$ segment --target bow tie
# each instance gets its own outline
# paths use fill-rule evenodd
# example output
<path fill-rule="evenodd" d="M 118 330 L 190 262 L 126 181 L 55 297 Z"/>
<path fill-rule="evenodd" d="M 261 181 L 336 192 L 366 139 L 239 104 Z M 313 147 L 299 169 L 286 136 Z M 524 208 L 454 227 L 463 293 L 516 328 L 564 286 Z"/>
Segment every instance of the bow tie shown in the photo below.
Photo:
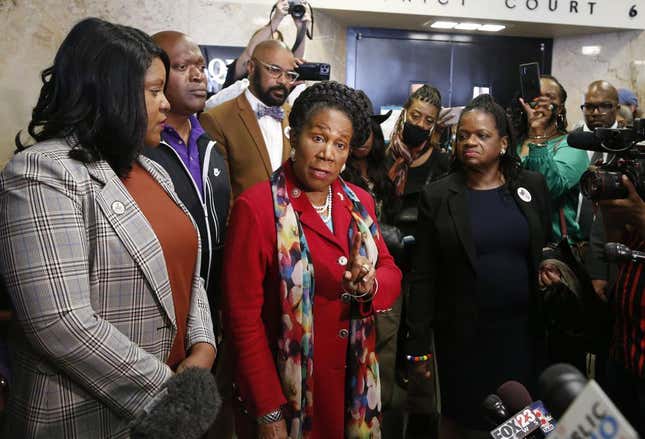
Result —
<path fill-rule="evenodd" d="M 265 116 L 269 116 L 280 122 L 284 119 L 284 111 L 281 107 L 277 106 L 261 106 L 256 113 L 256 114 L 259 119 Z"/>

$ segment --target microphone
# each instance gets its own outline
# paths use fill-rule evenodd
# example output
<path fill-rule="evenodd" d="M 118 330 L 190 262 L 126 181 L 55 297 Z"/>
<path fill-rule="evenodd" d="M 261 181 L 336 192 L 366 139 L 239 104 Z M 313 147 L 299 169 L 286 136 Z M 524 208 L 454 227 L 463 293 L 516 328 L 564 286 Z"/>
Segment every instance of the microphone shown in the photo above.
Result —
<path fill-rule="evenodd" d="M 603 152 L 608 152 L 602 145 L 602 140 L 598 137 L 592 132 L 580 131 L 575 131 L 568 134 L 567 138 L 567 142 L 569 146 L 579 149 Z"/>
<path fill-rule="evenodd" d="M 484 400 L 482 404 L 482 413 L 485 421 L 493 428 L 504 422 L 509 416 L 508 411 L 499 396 L 495 394 L 489 394 Z"/>
<path fill-rule="evenodd" d="M 193 367 L 172 376 L 163 386 L 159 393 L 144 407 L 143 411 L 130 425 L 132 439 L 199 439 L 206 433 L 215 419 L 221 405 L 221 398 L 217 390 L 214 378 L 210 370 Z"/>
<path fill-rule="evenodd" d="M 539 387 L 548 407 L 559 417 L 558 425 L 548 439 L 561 439 L 579 437 L 638 439 L 638 435 L 612 402 L 594 380 L 587 380 L 576 368 L 567 364 L 556 364 L 546 369 L 539 378 Z"/>
<path fill-rule="evenodd" d="M 516 412 L 514 415 L 490 432 L 491 436 L 495 439 L 517 439 L 530 438 L 541 439 L 554 430 L 555 426 L 552 417 L 540 401 L 533 402 L 529 393 L 521 383 L 514 381 L 508 381 L 500 386 L 497 391 L 505 407 L 512 412 Z"/>
<path fill-rule="evenodd" d="M 645 262 L 645 252 L 643 252 L 632 250 L 624 244 L 611 242 L 605 244 L 605 254 L 608 262 L 625 262 L 629 261 L 640 262 Z"/>

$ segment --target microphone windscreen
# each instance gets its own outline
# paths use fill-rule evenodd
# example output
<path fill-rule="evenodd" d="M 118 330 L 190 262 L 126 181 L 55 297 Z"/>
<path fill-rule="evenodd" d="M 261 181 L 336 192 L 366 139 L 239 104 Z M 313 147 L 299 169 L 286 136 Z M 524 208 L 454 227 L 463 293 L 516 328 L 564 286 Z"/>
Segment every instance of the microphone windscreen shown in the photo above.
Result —
<path fill-rule="evenodd" d="M 569 406 L 582 391 L 587 383 L 587 379 L 574 367 L 568 364 L 555 364 L 546 369 L 541 375 L 538 383 L 541 399 L 552 414 L 558 419 L 561 417 Z"/>
<path fill-rule="evenodd" d="M 603 151 L 601 139 L 596 136 L 593 132 L 579 131 L 574 131 L 567 135 L 567 142 L 569 146 L 579 149 L 599 151 Z"/>
<path fill-rule="evenodd" d="M 189 368 L 170 378 L 162 388 L 152 407 L 146 410 L 131 424 L 131 438 L 136 439 L 199 439 L 206 433 L 214 421 L 221 405 L 221 398 L 217 390 L 214 378 L 210 370 L 199 368 Z"/>
<path fill-rule="evenodd" d="M 631 259 L 632 253 L 630 249 L 626 246 L 624 244 L 612 242 L 605 243 L 605 255 L 608 262 L 615 262 L 627 260 Z"/>
<path fill-rule="evenodd" d="M 484 400 L 482 404 L 482 413 L 485 421 L 490 424 L 490 428 L 494 428 L 505 421 L 509 418 L 509 414 L 507 410 L 499 396 L 495 394 L 489 394 Z"/>
<path fill-rule="evenodd" d="M 533 402 L 532 398 L 525 386 L 516 381 L 507 381 L 500 386 L 497 390 L 497 393 L 510 413 L 516 413 L 522 410 Z"/>

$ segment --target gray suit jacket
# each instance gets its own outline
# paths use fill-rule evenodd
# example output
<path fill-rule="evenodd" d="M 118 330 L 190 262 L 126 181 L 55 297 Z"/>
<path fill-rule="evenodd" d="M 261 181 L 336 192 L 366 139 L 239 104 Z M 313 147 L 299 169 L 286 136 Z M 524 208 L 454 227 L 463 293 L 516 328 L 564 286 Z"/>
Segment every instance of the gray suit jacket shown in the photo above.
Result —
<path fill-rule="evenodd" d="M 0 174 L 0 273 L 6 282 L 16 316 L 11 341 L 14 372 L 5 437 L 36 438 L 120 438 L 129 436 L 127 425 L 153 397 L 173 373 L 165 363 L 176 333 L 176 325 L 172 293 L 160 244 L 146 219 L 118 177 L 104 160 L 87 165 L 69 158 L 69 146 L 61 139 L 37 144 L 16 155 Z M 201 342 L 214 343 L 209 307 L 201 278 L 198 259 L 194 273 L 186 346 Z M 172 184 L 164 170 L 142 155 L 138 161 L 161 185 L 175 202 L 189 215 L 174 193 Z"/>

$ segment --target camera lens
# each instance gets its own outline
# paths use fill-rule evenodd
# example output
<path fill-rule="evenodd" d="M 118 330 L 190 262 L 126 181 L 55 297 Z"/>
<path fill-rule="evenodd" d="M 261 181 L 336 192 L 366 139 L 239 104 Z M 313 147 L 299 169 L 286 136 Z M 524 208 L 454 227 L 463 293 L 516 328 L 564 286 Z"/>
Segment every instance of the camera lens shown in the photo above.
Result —
<path fill-rule="evenodd" d="M 301 4 L 291 3 L 290 2 L 289 9 L 289 14 L 295 19 L 300 19 L 305 15 L 306 11 L 305 6 Z"/>
<path fill-rule="evenodd" d="M 627 191 L 622 183 L 621 172 L 597 170 L 585 171 L 580 180 L 580 188 L 583 195 L 587 198 L 594 200 L 618 199 L 627 197 Z"/>

